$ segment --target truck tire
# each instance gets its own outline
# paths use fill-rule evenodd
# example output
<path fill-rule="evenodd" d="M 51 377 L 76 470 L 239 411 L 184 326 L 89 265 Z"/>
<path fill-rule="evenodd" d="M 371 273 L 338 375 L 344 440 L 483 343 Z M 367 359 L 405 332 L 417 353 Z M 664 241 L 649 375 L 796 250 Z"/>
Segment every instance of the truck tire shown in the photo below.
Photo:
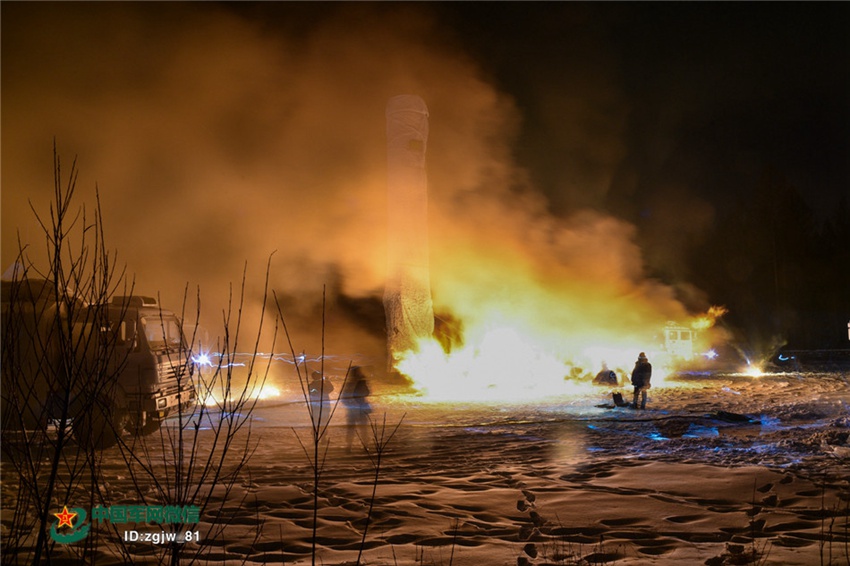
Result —
<path fill-rule="evenodd" d="M 127 432 L 134 436 L 139 437 L 147 436 L 156 432 L 160 429 L 161 424 L 160 420 L 147 418 L 145 424 L 140 426 L 137 419 L 131 417 L 128 420 L 126 428 Z"/>
<path fill-rule="evenodd" d="M 104 449 L 114 446 L 118 441 L 127 424 L 129 417 L 128 411 L 119 404 L 114 404 L 103 398 L 98 398 L 89 410 L 82 411 L 73 419 L 72 426 L 74 436 L 79 444 L 84 447 L 98 449 Z"/>

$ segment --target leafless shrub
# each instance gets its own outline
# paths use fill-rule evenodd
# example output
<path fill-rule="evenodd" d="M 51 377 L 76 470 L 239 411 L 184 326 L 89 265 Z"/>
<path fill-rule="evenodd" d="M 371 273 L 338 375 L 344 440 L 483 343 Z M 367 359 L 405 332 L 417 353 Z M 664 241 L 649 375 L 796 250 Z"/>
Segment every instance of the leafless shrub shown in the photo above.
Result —
<path fill-rule="evenodd" d="M 227 308 L 222 313 L 221 339 L 214 346 L 216 363 L 193 364 L 193 371 L 180 377 L 192 381 L 194 388 L 200 392 L 200 403 L 188 409 L 179 404 L 175 415 L 156 434 L 123 439 L 119 446 L 139 502 L 183 508 L 197 508 L 201 517 L 207 517 L 211 525 L 192 545 L 179 540 L 163 546 L 157 558 L 164 564 L 191 564 L 205 560 L 204 552 L 223 537 L 234 518 L 224 507 L 245 504 L 244 494 L 238 501 L 231 500 L 235 487 L 246 480 L 247 466 L 260 441 L 252 429 L 252 417 L 261 391 L 266 382 L 273 354 L 263 361 L 260 351 L 265 319 L 263 314 L 255 334 L 250 335 L 251 345 L 246 362 L 240 352 L 242 341 L 247 266 L 243 272 L 239 296 L 234 300 L 232 288 Z M 181 362 L 199 353 L 198 334 L 200 311 L 200 292 L 198 290 L 194 325 L 189 342 L 172 354 Z M 198 522 L 188 518 L 169 526 L 176 532 L 196 532 Z M 265 288 L 262 312 L 265 313 L 270 265 L 266 267 Z M 119 538 L 125 558 L 132 559 L 132 549 Z M 271 340 L 273 345 L 278 329 L 275 321 Z M 236 375 L 236 368 L 244 365 L 245 375 Z M 255 536 L 259 538 L 262 524 L 258 519 Z"/>
<path fill-rule="evenodd" d="M 60 160 L 54 145 L 54 195 L 46 215 L 32 208 L 44 238 L 45 257 L 32 260 L 30 247 L 20 241 L 12 280 L 2 282 L 2 438 L 4 470 L 3 497 L 6 518 L 2 557 L 4 564 L 48 562 L 56 542 L 48 534 L 55 520 L 51 511 L 89 501 L 91 485 L 99 483 L 100 448 L 115 442 L 115 431 L 121 428 L 126 415 L 116 383 L 123 361 L 113 333 L 109 332 L 108 304 L 112 296 L 133 289 L 122 270 L 115 270 L 116 254 L 106 250 L 99 197 L 93 215 L 74 205 L 78 170 L 74 161 L 67 179 L 63 180 Z M 92 554 L 94 541 L 86 540 L 83 544 L 64 547 L 64 553 L 87 560 Z"/>
<path fill-rule="evenodd" d="M 404 420 L 404 416 L 393 426 L 388 426 L 386 414 L 384 414 L 382 420 L 378 422 L 369 418 L 369 430 L 371 434 L 369 438 L 359 438 L 374 469 L 374 474 L 370 499 L 356 564 L 360 565 L 369 527 L 371 523 L 380 475 L 382 460 L 389 444 Z M 452 559 L 454 552 L 454 540 L 452 550 Z"/>

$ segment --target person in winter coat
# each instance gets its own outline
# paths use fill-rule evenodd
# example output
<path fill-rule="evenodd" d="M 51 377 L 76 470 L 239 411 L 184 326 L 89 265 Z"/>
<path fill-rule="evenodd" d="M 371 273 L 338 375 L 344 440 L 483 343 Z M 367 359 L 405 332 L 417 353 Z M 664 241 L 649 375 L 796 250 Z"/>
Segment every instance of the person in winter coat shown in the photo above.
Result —
<path fill-rule="evenodd" d="M 369 422 L 369 416 L 371 409 L 368 399 L 371 392 L 362 369 L 358 366 L 354 366 L 340 396 L 340 400 L 346 409 L 347 419 L 347 451 L 351 451 L 355 434 L 365 443 L 368 439 L 366 435 Z"/>
<path fill-rule="evenodd" d="M 652 367 L 644 352 L 641 352 L 636 363 L 631 375 L 631 382 L 634 387 L 634 395 L 632 408 L 646 409 L 647 391 L 651 386 Z M 640 396 L 640 405 L 637 404 Z"/>

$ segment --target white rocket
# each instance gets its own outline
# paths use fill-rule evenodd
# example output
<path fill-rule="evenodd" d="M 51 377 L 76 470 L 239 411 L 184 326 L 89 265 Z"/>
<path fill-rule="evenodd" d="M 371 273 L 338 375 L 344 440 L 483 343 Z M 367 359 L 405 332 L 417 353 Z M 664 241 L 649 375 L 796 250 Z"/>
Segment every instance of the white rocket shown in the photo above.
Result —
<path fill-rule="evenodd" d="M 395 354 L 415 349 L 419 339 L 433 336 L 434 319 L 430 285 L 427 198 L 427 183 L 425 160 L 428 132 L 428 111 L 423 99 L 414 95 L 400 95 L 389 99 L 386 110 L 388 165 L 388 269 L 384 297 L 390 359 Z"/>

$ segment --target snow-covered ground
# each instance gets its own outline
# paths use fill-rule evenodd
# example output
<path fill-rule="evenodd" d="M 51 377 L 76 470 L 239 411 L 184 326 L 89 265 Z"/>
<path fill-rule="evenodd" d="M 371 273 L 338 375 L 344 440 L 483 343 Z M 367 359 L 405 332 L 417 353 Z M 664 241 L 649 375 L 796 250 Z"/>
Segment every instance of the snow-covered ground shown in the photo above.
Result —
<path fill-rule="evenodd" d="M 850 464 L 850 371 L 825 371 L 765 373 L 757 377 L 741 373 L 705 372 L 682 373 L 667 378 L 663 386 L 650 389 L 646 411 L 614 407 L 610 393 L 620 390 L 629 401 L 632 387 L 605 387 L 586 385 L 578 393 L 525 403 L 433 403 L 414 395 L 394 394 L 378 387 L 372 400 L 377 415 L 387 414 L 389 422 L 397 422 L 403 415 L 405 428 L 431 429 L 433 434 L 450 427 L 470 434 L 517 435 L 533 430 L 573 453 L 576 461 L 613 457 L 647 458 L 704 463 L 717 466 L 762 465 L 808 473 L 821 473 Z M 295 391 L 286 396 L 259 404 L 254 420 L 263 427 L 307 427 L 306 412 Z M 345 425 L 341 406 L 333 424 Z"/>
<path fill-rule="evenodd" d="M 740 564 L 753 555 L 764 564 L 845 564 L 848 559 L 848 503 L 850 492 L 850 372 L 835 370 L 818 372 L 768 373 L 758 377 L 735 373 L 681 373 L 651 391 L 646 412 L 613 407 L 610 388 L 589 386 L 569 388 L 580 393 L 523 404 L 430 403 L 415 396 L 393 394 L 377 387 L 372 399 L 376 416 L 386 415 L 390 426 L 404 419 L 383 463 L 373 544 L 364 559 L 371 564 L 578 564 Z M 353 536 L 371 490 L 369 461 L 342 451 L 344 426 L 331 426 L 331 452 L 325 478 L 326 545 L 321 552 L 324 564 L 337 564 L 353 558 L 343 541 Z M 275 510 L 271 485 L 300 484 L 309 475 L 300 446 L 284 438 L 307 434 L 303 403 L 270 400 L 256 411 L 260 429 L 277 430 L 278 450 L 265 449 L 255 458 L 254 488 L 271 515 Z M 289 511 L 282 516 L 297 516 L 299 506 L 281 502 Z M 310 534 L 303 531 L 299 539 L 306 546 Z M 334 416 L 336 423 L 345 423 L 342 413 Z"/>
<path fill-rule="evenodd" d="M 611 406 L 611 389 L 586 385 L 571 395 L 523 404 L 434 403 L 373 384 L 373 417 L 400 426 L 383 456 L 362 563 L 376 565 L 659 564 L 761 564 L 792 565 L 849 564 L 850 546 L 850 371 L 836 370 L 768 374 L 758 377 L 729 373 L 680 374 L 651 390 L 646 412 Z M 251 420 L 258 444 L 244 479 L 220 510 L 205 511 L 198 528 L 204 538 L 215 521 L 230 521 L 220 538 L 206 538 L 204 563 L 310 563 L 312 541 L 312 474 L 301 442 L 309 443 L 309 419 L 294 387 L 281 387 L 281 396 L 260 401 Z M 345 451 L 345 417 L 341 406 L 329 429 L 330 444 L 320 480 L 316 564 L 353 564 L 357 557 L 374 486 L 375 467 L 362 450 Z M 110 488 L 118 501 L 132 502 L 134 490 L 122 483 L 121 461 L 116 451 L 107 453 L 104 469 L 111 476 Z M 147 542 L 130 545 L 140 561 L 155 561 L 159 551 Z M 102 563 L 121 563 L 102 554 Z"/>

